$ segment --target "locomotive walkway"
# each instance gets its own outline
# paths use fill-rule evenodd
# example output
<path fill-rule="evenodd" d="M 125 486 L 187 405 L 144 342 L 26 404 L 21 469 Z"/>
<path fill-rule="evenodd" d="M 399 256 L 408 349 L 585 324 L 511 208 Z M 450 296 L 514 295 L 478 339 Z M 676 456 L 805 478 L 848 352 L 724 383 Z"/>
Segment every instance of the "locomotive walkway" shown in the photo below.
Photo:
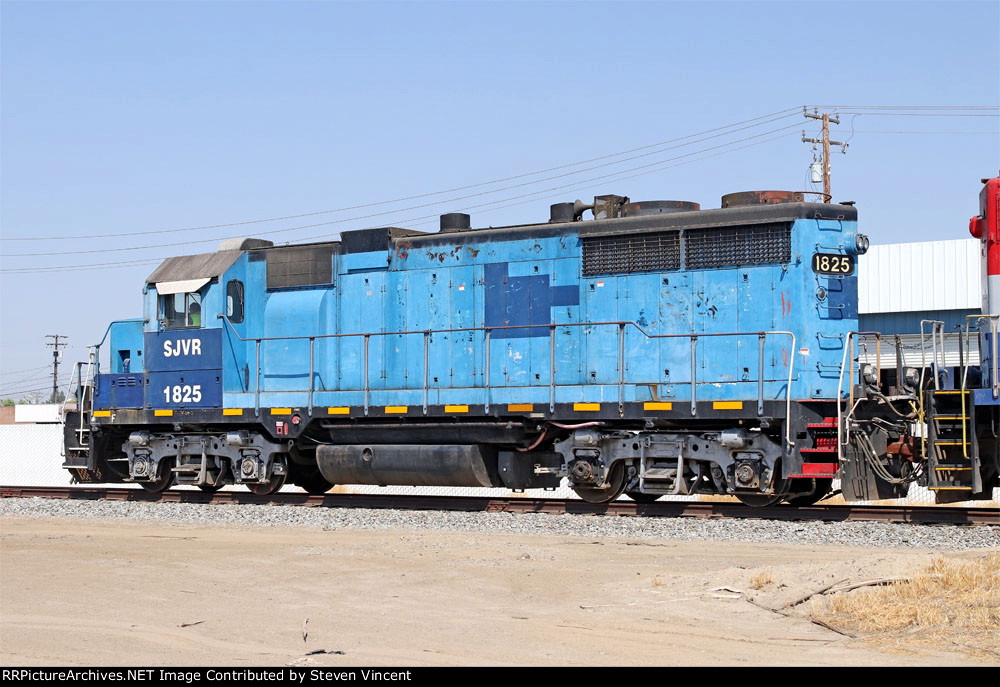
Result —
<path fill-rule="evenodd" d="M 0 486 L 0 498 L 36 498 L 234 505 L 244 504 L 344 508 L 376 508 L 406 510 L 435 510 L 628 516 L 639 517 L 748 518 L 789 521 L 872 521 L 919 524 L 987 525 L 1000 526 L 1000 509 L 993 507 L 975 507 L 819 504 L 806 507 L 788 506 L 752 507 L 726 502 L 661 502 L 641 504 L 630 501 L 617 501 L 605 504 L 591 504 L 583 501 L 551 498 L 438 496 L 347 494 L 312 495 L 292 492 L 261 496 L 241 491 L 222 491 L 213 493 L 177 490 L 155 493 L 133 488 L 85 487 L 38 487 Z"/>

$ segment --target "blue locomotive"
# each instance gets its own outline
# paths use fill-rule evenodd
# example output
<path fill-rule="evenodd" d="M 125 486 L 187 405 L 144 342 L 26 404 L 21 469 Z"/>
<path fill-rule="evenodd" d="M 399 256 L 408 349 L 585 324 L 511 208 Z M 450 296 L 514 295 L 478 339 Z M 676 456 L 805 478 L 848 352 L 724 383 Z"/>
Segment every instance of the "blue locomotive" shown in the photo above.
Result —
<path fill-rule="evenodd" d="M 444 214 L 436 234 L 388 227 L 344 232 L 338 241 L 280 247 L 259 239 L 225 240 L 215 253 L 168 258 L 145 281 L 143 318 L 113 322 L 81 373 L 77 410 L 67 414 L 65 465 L 79 481 L 134 482 L 156 492 L 179 482 L 209 490 L 240 483 L 256 493 L 273 493 L 288 481 L 316 494 L 340 484 L 554 488 L 565 478 L 582 499 L 604 503 L 625 493 L 641 502 L 667 494 L 726 493 L 753 505 L 814 502 L 829 493 L 833 477 L 846 477 L 849 500 L 895 494 L 917 471 L 903 447 L 914 447 L 912 427 L 879 407 L 889 398 L 844 356 L 858 328 L 856 258 L 868 248 L 853 206 L 803 202 L 801 193 L 749 192 L 726 195 L 719 210 L 679 201 L 634 202 L 614 195 L 552 206 L 549 222 L 472 230 L 468 214 Z M 901 372 L 893 391 L 915 399 L 910 373 Z"/>

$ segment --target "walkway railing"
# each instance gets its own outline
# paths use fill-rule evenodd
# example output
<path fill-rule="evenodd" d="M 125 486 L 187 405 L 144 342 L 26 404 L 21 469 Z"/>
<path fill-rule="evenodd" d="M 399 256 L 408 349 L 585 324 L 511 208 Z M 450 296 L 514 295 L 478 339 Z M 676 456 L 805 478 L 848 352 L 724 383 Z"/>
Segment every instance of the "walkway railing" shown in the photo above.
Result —
<path fill-rule="evenodd" d="M 790 390 L 794 378 L 795 336 L 793 332 L 781 330 L 690 334 L 651 334 L 632 321 L 584 322 L 449 328 L 433 330 L 409 330 L 386 332 L 343 333 L 319 335 L 262 337 L 241 337 L 227 317 L 222 317 L 235 337 L 242 342 L 254 342 L 254 378 L 255 413 L 259 414 L 261 389 L 261 352 L 263 343 L 269 341 L 309 341 L 309 376 L 308 393 L 308 410 L 312 412 L 315 392 L 315 345 L 317 340 L 332 339 L 363 339 L 362 388 L 353 391 L 362 391 L 365 416 L 369 413 L 371 390 L 369 377 L 370 359 L 370 345 L 373 337 L 412 336 L 423 335 L 423 364 L 422 375 L 423 411 L 427 413 L 430 388 L 428 381 L 429 370 L 430 339 L 434 335 L 468 332 L 482 332 L 484 339 L 483 370 L 483 384 L 451 388 L 480 388 L 486 390 L 485 411 L 489 411 L 493 387 L 490 377 L 491 340 L 494 333 L 500 331 L 548 328 L 549 345 L 548 380 L 550 413 L 555 411 L 555 392 L 557 387 L 582 386 L 578 384 L 557 384 L 556 379 L 556 329 L 561 328 L 574 328 L 617 327 L 617 381 L 619 413 L 624 413 L 624 388 L 626 384 L 641 386 L 656 386 L 666 384 L 661 380 L 650 382 L 634 382 L 625 380 L 625 328 L 634 328 L 648 340 L 687 339 L 690 343 L 691 379 L 686 383 L 690 389 L 690 412 L 695 416 L 699 385 L 718 383 L 718 380 L 697 381 L 697 346 L 699 339 L 722 337 L 758 337 L 757 415 L 764 413 L 765 345 L 768 336 L 781 336 L 790 338 L 788 376 L 785 390 L 786 418 L 790 413 Z M 786 440 L 791 446 L 790 433 L 786 429 Z M 519 388 L 505 385 L 501 388 Z"/>

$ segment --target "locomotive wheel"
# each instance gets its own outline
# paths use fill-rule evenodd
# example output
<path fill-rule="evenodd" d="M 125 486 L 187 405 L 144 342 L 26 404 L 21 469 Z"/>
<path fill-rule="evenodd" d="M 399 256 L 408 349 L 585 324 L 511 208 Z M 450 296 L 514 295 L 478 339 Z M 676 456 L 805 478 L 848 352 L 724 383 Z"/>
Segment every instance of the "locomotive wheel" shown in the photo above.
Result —
<path fill-rule="evenodd" d="M 285 483 L 286 479 L 286 474 L 275 474 L 267 483 L 259 484 L 250 484 L 246 485 L 252 493 L 263 496 L 273 494 L 280 490 Z"/>
<path fill-rule="evenodd" d="M 275 464 L 272 468 L 272 476 L 268 482 L 261 484 L 250 484 L 246 485 L 250 491 L 256 495 L 264 496 L 273 494 L 280 490 L 285 483 L 287 477 L 288 467 L 287 462 L 283 457 L 279 456 L 274 459 Z M 279 473 L 275 472 L 273 468 L 278 466 L 279 464 L 285 468 Z"/>
<path fill-rule="evenodd" d="M 813 505 L 827 496 L 832 489 L 832 478 L 820 478 L 812 480 L 814 484 L 814 490 L 812 494 L 794 495 L 785 498 L 786 503 L 790 505 L 803 507 Z"/>
<path fill-rule="evenodd" d="M 174 463 L 174 459 L 163 459 L 160 464 L 160 477 L 154 481 L 142 482 L 137 482 L 144 490 L 154 493 L 159 493 L 167 490 L 175 483 L 175 474 L 173 471 Z"/>
<path fill-rule="evenodd" d="M 598 488 L 577 486 L 578 487 L 572 487 L 575 493 L 583 500 L 587 502 L 596 504 L 607 503 L 616 499 L 624 492 L 626 481 L 626 473 L 623 461 L 619 461 L 612 468 L 608 476 L 608 482 L 610 486 L 602 489 Z"/>
<path fill-rule="evenodd" d="M 773 505 L 788 497 L 790 485 L 788 480 L 784 479 L 776 480 L 774 487 L 776 494 L 735 494 L 736 498 L 746 505 L 753 507 L 764 507 Z"/>
<path fill-rule="evenodd" d="M 745 505 L 752 507 L 764 507 L 776 504 L 784 498 L 781 494 L 776 495 L 770 494 L 736 494 L 735 497 Z"/>
<path fill-rule="evenodd" d="M 655 494 L 649 494 L 636 491 L 631 492 L 626 492 L 627 496 L 637 503 L 644 504 L 649 504 L 658 500 L 663 495 Z"/>

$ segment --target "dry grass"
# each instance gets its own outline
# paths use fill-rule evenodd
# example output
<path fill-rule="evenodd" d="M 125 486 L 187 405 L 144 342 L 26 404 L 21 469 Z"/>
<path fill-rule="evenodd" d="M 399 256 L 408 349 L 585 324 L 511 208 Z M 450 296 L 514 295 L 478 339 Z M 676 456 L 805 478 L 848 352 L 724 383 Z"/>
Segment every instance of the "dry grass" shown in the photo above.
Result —
<path fill-rule="evenodd" d="M 751 576 L 750 581 L 750 585 L 754 590 L 758 590 L 773 582 L 773 570 L 767 569 L 762 571 L 758 572 Z"/>
<path fill-rule="evenodd" d="M 905 648 L 917 644 L 950 652 L 958 650 L 993 659 L 1000 657 L 1000 649 L 997 638 L 1000 634 L 1000 554 L 993 553 L 971 561 L 936 559 L 925 570 L 906 580 L 879 587 L 860 589 L 852 592 L 825 598 L 814 607 L 813 615 L 827 623 L 877 637 L 886 647 Z"/>

